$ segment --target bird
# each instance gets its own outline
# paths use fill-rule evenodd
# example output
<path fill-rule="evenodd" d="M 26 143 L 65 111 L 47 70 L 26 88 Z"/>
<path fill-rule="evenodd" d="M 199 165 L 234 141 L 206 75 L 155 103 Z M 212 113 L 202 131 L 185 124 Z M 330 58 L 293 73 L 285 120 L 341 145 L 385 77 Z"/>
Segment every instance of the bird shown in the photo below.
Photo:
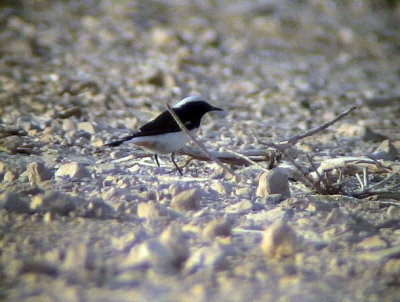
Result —
<path fill-rule="evenodd" d="M 169 111 L 165 110 L 154 119 L 141 126 L 138 130 L 127 136 L 115 141 L 105 144 L 109 147 L 115 147 L 125 143 L 131 143 L 153 153 L 154 159 L 159 167 L 158 155 L 170 154 L 170 158 L 172 162 L 181 175 L 184 175 L 176 163 L 174 157 L 176 152 L 180 150 L 189 140 L 187 136 L 181 129 Z M 223 109 L 211 105 L 201 96 L 190 96 L 183 99 L 171 108 L 190 132 L 191 134 L 195 135 L 200 127 L 202 117 L 207 113 L 211 111 L 223 111 Z"/>

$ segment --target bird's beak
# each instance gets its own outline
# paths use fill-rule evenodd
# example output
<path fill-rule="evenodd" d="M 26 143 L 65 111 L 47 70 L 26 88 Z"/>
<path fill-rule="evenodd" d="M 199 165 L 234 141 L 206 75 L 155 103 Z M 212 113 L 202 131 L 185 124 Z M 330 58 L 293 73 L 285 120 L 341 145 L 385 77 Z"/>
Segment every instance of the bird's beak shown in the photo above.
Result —
<path fill-rule="evenodd" d="M 225 111 L 223 109 L 216 107 L 212 107 L 211 112 L 212 115 L 216 117 L 221 117 L 221 118 L 226 116 L 227 115 Z"/>
<path fill-rule="evenodd" d="M 213 106 L 211 109 L 211 111 L 223 111 L 223 109 L 216 107 Z"/>

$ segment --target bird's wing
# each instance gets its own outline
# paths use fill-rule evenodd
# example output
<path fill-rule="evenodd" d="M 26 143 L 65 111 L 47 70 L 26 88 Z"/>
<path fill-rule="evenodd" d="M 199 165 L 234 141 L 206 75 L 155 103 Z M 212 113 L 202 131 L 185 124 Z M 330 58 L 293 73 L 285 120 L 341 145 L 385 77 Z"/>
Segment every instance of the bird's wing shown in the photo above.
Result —
<path fill-rule="evenodd" d="M 158 116 L 156 118 L 139 128 L 139 132 L 136 136 L 163 134 L 173 132 L 177 132 L 181 130 L 179 126 L 176 122 L 172 116 L 168 111 L 164 111 Z M 185 125 L 190 129 L 191 128 L 191 122 L 183 117 L 182 118 L 182 114 L 178 114 L 179 117 Z"/>

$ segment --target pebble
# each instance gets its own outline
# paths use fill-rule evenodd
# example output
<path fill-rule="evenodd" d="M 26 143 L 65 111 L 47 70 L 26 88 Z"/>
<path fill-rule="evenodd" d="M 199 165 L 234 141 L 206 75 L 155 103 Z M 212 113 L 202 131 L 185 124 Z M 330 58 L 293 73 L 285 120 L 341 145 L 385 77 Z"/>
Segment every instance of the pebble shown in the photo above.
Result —
<path fill-rule="evenodd" d="M 12 154 L 16 153 L 19 147 L 20 148 L 22 145 L 23 141 L 21 137 L 16 135 L 12 135 L 1 139 L 0 144 L 0 151 L 3 151 Z"/>
<path fill-rule="evenodd" d="M 13 171 L 9 170 L 5 172 L 3 179 L 3 181 L 8 182 L 14 182 L 12 181 L 16 180 L 17 176 L 16 175 Z"/>
<path fill-rule="evenodd" d="M 85 177 L 90 177 L 90 174 L 87 168 L 80 163 L 76 162 L 72 162 L 70 163 L 62 164 L 58 169 L 55 174 L 56 177 L 63 177 L 67 176 L 71 178 L 78 179 L 87 178 Z"/>
<path fill-rule="evenodd" d="M 359 133 L 359 137 L 364 141 L 368 142 L 369 141 L 376 142 L 380 142 L 386 139 L 387 139 L 387 137 L 374 131 L 370 128 L 367 126 L 362 126 Z"/>
<path fill-rule="evenodd" d="M 34 196 L 29 207 L 33 210 L 44 212 L 50 212 L 61 215 L 68 215 L 68 213 L 75 209 L 78 204 L 82 204 L 85 202 L 81 198 L 73 197 L 69 195 L 54 191 L 55 192 L 51 192 Z"/>
<path fill-rule="evenodd" d="M 206 238 L 223 237 L 227 237 L 231 236 L 231 227 L 232 223 L 228 219 L 224 218 L 220 219 L 217 219 L 210 222 L 206 225 L 203 232 L 203 236 Z"/>
<path fill-rule="evenodd" d="M 53 175 L 53 174 L 43 163 L 39 162 L 32 162 L 27 165 L 27 172 L 30 183 L 39 183 L 43 181 L 50 180 Z"/>
<path fill-rule="evenodd" d="M 160 46 L 165 46 L 169 44 L 173 41 L 175 37 L 173 32 L 167 29 L 160 27 L 153 27 L 153 28 L 150 34 L 150 38 L 155 45 Z"/>
<path fill-rule="evenodd" d="M 137 216 L 140 218 L 151 219 L 155 219 L 160 217 L 161 215 L 160 209 L 153 203 L 148 202 L 146 203 L 142 202 L 144 203 L 139 203 L 137 207 Z"/>
<path fill-rule="evenodd" d="M 3 208 L 7 210 L 7 211 L 19 213 L 30 213 L 29 201 L 27 199 L 23 198 L 18 194 L 13 192 L 7 192 L 0 195 L 0 208 Z"/>
<path fill-rule="evenodd" d="M 398 158 L 399 154 L 399 153 L 395 146 L 392 144 L 390 140 L 384 140 L 373 154 L 369 156 L 377 160 L 383 159 L 381 160 L 384 160 L 393 161 Z"/>
<path fill-rule="evenodd" d="M 78 118 L 80 118 L 81 117 L 83 112 L 82 111 L 80 107 L 76 106 L 69 108 L 57 114 L 58 117 L 64 119 L 74 116 Z"/>
<path fill-rule="evenodd" d="M 296 236 L 293 230 L 284 220 L 278 220 L 275 222 L 264 231 L 263 238 L 261 244 L 261 248 L 265 255 L 269 258 L 274 260 L 278 260 L 282 259 L 286 257 L 291 257 L 295 254 L 296 244 Z"/>
<path fill-rule="evenodd" d="M 115 216 L 115 212 L 113 208 L 101 198 L 94 198 L 87 204 L 84 215 L 86 217 L 92 218 L 107 219 L 112 218 Z"/>
<path fill-rule="evenodd" d="M 235 191 L 235 196 L 246 196 L 246 195 L 248 196 L 251 192 L 252 191 L 251 187 L 244 187 L 240 188 L 237 188 Z"/>
<path fill-rule="evenodd" d="M 174 263 L 175 258 L 173 251 L 160 241 L 161 240 L 154 239 L 150 239 L 131 249 L 127 256 L 123 260 L 120 264 L 122 267 L 126 269 L 131 267 L 135 268 L 136 267 L 150 266 L 156 271 L 164 273 L 171 273 L 176 271 Z"/>
<path fill-rule="evenodd" d="M 70 119 L 65 119 L 64 121 L 63 119 L 63 123 L 62 127 L 65 132 L 74 131 L 77 129 L 76 124 Z"/>
<path fill-rule="evenodd" d="M 211 272 L 218 271 L 225 269 L 227 265 L 226 253 L 219 245 L 215 245 L 211 247 L 203 247 L 199 249 L 195 250 L 195 251 L 188 259 L 185 263 L 183 271 L 184 275 L 194 274 L 200 271 L 206 270 Z"/>
<path fill-rule="evenodd" d="M 4 162 L 0 161 L 0 173 L 4 173 L 6 170 L 6 164 Z"/>
<path fill-rule="evenodd" d="M 81 130 L 85 131 L 91 134 L 95 134 L 96 132 L 95 126 L 90 122 L 82 122 L 78 123 L 78 129 Z"/>
<path fill-rule="evenodd" d="M 253 204 L 250 200 L 246 199 L 235 204 L 231 205 L 226 208 L 226 212 L 229 213 L 245 213 L 253 209 Z"/>
<path fill-rule="evenodd" d="M 44 128 L 42 133 L 41 134 L 40 141 L 44 143 L 50 143 L 54 141 L 54 133 L 53 128 L 49 127 L 45 127 L 47 128 Z"/>
<path fill-rule="evenodd" d="M 232 187 L 228 182 L 217 180 L 218 181 L 213 181 L 211 188 L 217 192 L 222 195 L 230 195 L 232 191 Z"/>
<path fill-rule="evenodd" d="M 168 189 L 171 195 L 174 196 L 186 190 L 188 185 L 177 182 L 172 184 L 171 184 Z"/>
<path fill-rule="evenodd" d="M 262 174 L 259 179 L 259 183 L 257 188 L 256 195 L 259 197 L 266 197 L 271 194 L 280 194 L 286 198 L 290 197 L 291 193 L 290 192 L 288 179 L 286 175 L 279 170 L 279 168 L 275 168 L 275 169 L 267 171 Z"/>
<path fill-rule="evenodd" d="M 88 251 L 87 244 L 83 242 L 79 242 L 72 245 L 67 248 L 62 266 L 64 269 L 69 270 L 73 270 L 79 272 L 83 272 L 86 268 L 87 259 Z"/>
<path fill-rule="evenodd" d="M 362 249 L 371 250 L 376 250 L 383 249 L 388 247 L 388 243 L 380 236 L 379 235 L 376 235 L 366 238 L 357 244 L 358 247 Z"/>
<path fill-rule="evenodd" d="M 182 212 L 196 210 L 199 208 L 199 204 L 202 197 L 202 193 L 200 189 L 196 188 L 193 189 L 185 190 L 174 196 L 171 202 L 171 208 L 178 211 Z"/>
<path fill-rule="evenodd" d="M 189 248 L 186 236 L 178 227 L 174 226 L 170 226 L 164 230 L 160 236 L 160 242 L 164 244 L 168 249 L 172 251 L 173 258 L 173 264 L 176 269 L 180 269 L 183 265 L 189 255 Z"/>

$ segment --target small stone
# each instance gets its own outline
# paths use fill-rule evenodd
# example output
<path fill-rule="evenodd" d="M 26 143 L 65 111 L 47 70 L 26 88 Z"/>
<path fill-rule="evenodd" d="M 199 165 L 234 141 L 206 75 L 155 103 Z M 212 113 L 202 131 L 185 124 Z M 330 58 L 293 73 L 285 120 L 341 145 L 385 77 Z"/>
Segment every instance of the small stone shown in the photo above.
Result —
<path fill-rule="evenodd" d="M 44 128 L 42 133 L 41 134 L 40 141 L 45 143 L 49 143 L 54 141 L 54 132 L 52 128 L 51 127 L 47 127 L 45 128 Z"/>
<path fill-rule="evenodd" d="M 4 174 L 3 181 L 8 182 L 13 182 L 17 177 L 15 173 L 13 171 L 9 170 Z"/>
<path fill-rule="evenodd" d="M 290 192 L 288 179 L 286 175 L 279 170 L 279 168 L 277 168 L 263 173 L 260 177 L 259 182 L 257 189 L 256 195 L 259 197 L 266 197 L 270 194 L 280 194 L 286 198 L 290 197 Z"/>
<path fill-rule="evenodd" d="M 188 259 L 185 263 L 184 270 L 184 275 L 194 274 L 199 271 L 204 271 L 214 272 L 222 270 L 226 268 L 227 264 L 226 253 L 220 246 L 216 245 L 211 247 L 203 247 L 199 249 L 195 250 L 195 251 Z"/>
<path fill-rule="evenodd" d="M 296 247 L 296 236 L 294 232 L 290 226 L 286 222 L 282 220 L 278 220 L 265 230 L 261 244 L 261 248 L 266 255 L 269 259 L 279 260 L 286 257 L 291 257 L 294 255 Z"/>
<path fill-rule="evenodd" d="M 174 39 L 174 33 L 171 31 L 165 28 L 161 27 L 153 27 L 153 28 L 150 34 L 150 37 L 153 43 L 158 46 L 164 46 L 171 43 Z"/>
<path fill-rule="evenodd" d="M 20 148 L 22 145 L 23 141 L 21 137 L 16 135 L 12 135 L 1 139 L 0 142 L 0 151 L 4 151 L 4 152 L 12 154 L 17 152 L 18 148 Z"/>
<path fill-rule="evenodd" d="M 146 78 L 146 82 L 152 85 L 162 87 L 164 86 L 164 75 L 162 71 L 160 70 L 158 70 L 153 73 Z"/>
<path fill-rule="evenodd" d="M 78 272 L 83 272 L 86 268 L 88 251 L 87 244 L 82 242 L 80 243 L 76 243 L 73 245 L 68 247 L 66 251 L 64 261 L 62 265 L 63 268 L 67 270 L 74 270 Z"/>
<path fill-rule="evenodd" d="M 49 223 L 53 221 L 54 221 L 55 217 L 54 213 L 50 212 L 46 212 L 43 216 L 43 221 L 47 223 Z"/>
<path fill-rule="evenodd" d="M 121 263 L 121 266 L 125 268 L 133 267 L 146 266 L 151 266 L 154 270 L 162 272 L 175 272 L 176 270 L 174 263 L 175 257 L 172 250 L 166 246 L 159 240 L 154 239 L 150 239 L 131 249 L 129 253 Z"/>
<path fill-rule="evenodd" d="M 253 209 L 253 204 L 250 200 L 246 199 L 235 204 L 231 205 L 226 208 L 226 212 L 229 213 L 244 213 L 248 212 Z"/>
<path fill-rule="evenodd" d="M 374 153 L 369 156 L 377 160 L 381 160 L 379 159 L 385 160 L 392 161 L 398 158 L 399 154 L 397 149 L 396 148 L 390 141 L 391 140 L 384 140 L 380 145 Z"/>
<path fill-rule="evenodd" d="M 170 185 L 169 188 L 168 188 L 171 195 L 174 196 L 182 192 L 187 189 L 186 185 L 182 184 L 177 182 Z"/>
<path fill-rule="evenodd" d="M 89 133 L 94 134 L 96 133 L 96 130 L 93 124 L 89 122 L 81 122 L 79 123 L 78 124 L 78 129 L 81 130 L 85 131 Z"/>
<path fill-rule="evenodd" d="M 80 118 L 82 115 L 82 110 L 77 106 L 70 108 L 63 111 L 57 114 L 57 116 L 63 119 L 65 119 L 74 116 L 78 118 Z"/>
<path fill-rule="evenodd" d="M 12 192 L 7 192 L 0 195 L 0 208 L 3 208 L 7 210 L 7 211 L 19 213 L 30 213 L 29 201 L 26 199 L 22 198 L 19 194 Z"/>
<path fill-rule="evenodd" d="M 158 218 L 161 216 L 160 209 L 153 203 L 147 202 L 149 203 L 139 203 L 137 207 L 137 215 L 139 218 L 154 219 Z"/>
<path fill-rule="evenodd" d="M 250 187 L 244 187 L 240 188 L 237 188 L 235 191 L 235 196 L 245 196 L 250 194 L 252 190 Z"/>
<path fill-rule="evenodd" d="M 200 189 L 195 188 L 193 189 L 186 190 L 174 196 L 171 202 L 171 208 L 175 210 L 185 212 L 183 211 L 188 211 L 197 210 L 202 196 Z"/>
<path fill-rule="evenodd" d="M 376 250 L 383 249 L 388 247 L 388 243 L 380 236 L 378 235 L 374 235 L 376 236 L 369 237 L 361 241 L 357 246 L 362 249 L 372 250 Z"/>
<path fill-rule="evenodd" d="M 383 267 L 383 272 L 384 270 L 385 274 L 393 275 L 396 279 L 394 280 L 398 280 L 398 276 L 400 275 L 400 259 L 396 258 L 398 259 L 391 259 L 386 262 Z"/>
<path fill-rule="evenodd" d="M 217 219 L 212 221 L 208 223 L 204 229 L 203 234 L 203 236 L 207 238 L 222 237 L 227 237 L 231 236 L 231 222 L 227 220 L 229 219 L 224 218 L 222 219 Z"/>
<path fill-rule="evenodd" d="M 81 164 L 81 163 L 76 162 L 72 162 L 70 163 L 64 164 L 59 167 L 55 174 L 56 177 L 63 177 L 67 176 L 71 178 L 77 179 L 81 179 L 86 177 L 90 177 L 90 174 L 86 167 Z"/>
<path fill-rule="evenodd" d="M 113 208 L 101 198 L 94 198 L 87 204 L 84 215 L 86 217 L 93 218 L 106 219 L 113 218 L 115 213 Z"/>
<path fill-rule="evenodd" d="M 84 200 L 80 198 L 75 198 L 71 196 L 58 192 L 48 192 L 50 193 L 36 195 L 32 200 L 30 206 L 31 209 L 44 212 L 48 212 L 49 211 L 61 215 L 68 215 L 68 213 L 75 209 L 78 204 L 83 204 Z"/>
<path fill-rule="evenodd" d="M 62 124 L 63 129 L 65 132 L 74 131 L 76 130 L 76 124 L 70 119 L 67 119 L 63 120 L 63 126 Z"/>
<path fill-rule="evenodd" d="M 6 170 L 6 164 L 4 162 L 0 161 L 0 173 L 4 173 Z"/>
<path fill-rule="evenodd" d="M 28 178 L 31 183 L 39 183 L 43 181 L 50 180 L 53 174 L 49 169 L 47 169 L 43 163 L 39 162 L 32 162 L 27 165 L 27 170 Z"/>
<path fill-rule="evenodd" d="M 160 236 L 160 242 L 164 244 L 167 248 L 171 250 L 174 258 L 172 264 L 176 269 L 180 269 L 183 265 L 189 255 L 189 248 L 186 236 L 179 228 L 174 226 L 170 226 L 164 230 Z"/>
<path fill-rule="evenodd" d="M 367 126 L 362 126 L 360 130 L 360 131 L 359 135 L 362 140 L 365 141 L 380 142 L 386 139 L 387 139 L 387 137 L 374 131 Z"/>
<path fill-rule="evenodd" d="M 222 181 L 218 180 L 213 182 L 211 187 L 217 192 L 220 194 L 225 195 L 230 195 L 232 191 L 232 187 L 229 183 Z"/>

